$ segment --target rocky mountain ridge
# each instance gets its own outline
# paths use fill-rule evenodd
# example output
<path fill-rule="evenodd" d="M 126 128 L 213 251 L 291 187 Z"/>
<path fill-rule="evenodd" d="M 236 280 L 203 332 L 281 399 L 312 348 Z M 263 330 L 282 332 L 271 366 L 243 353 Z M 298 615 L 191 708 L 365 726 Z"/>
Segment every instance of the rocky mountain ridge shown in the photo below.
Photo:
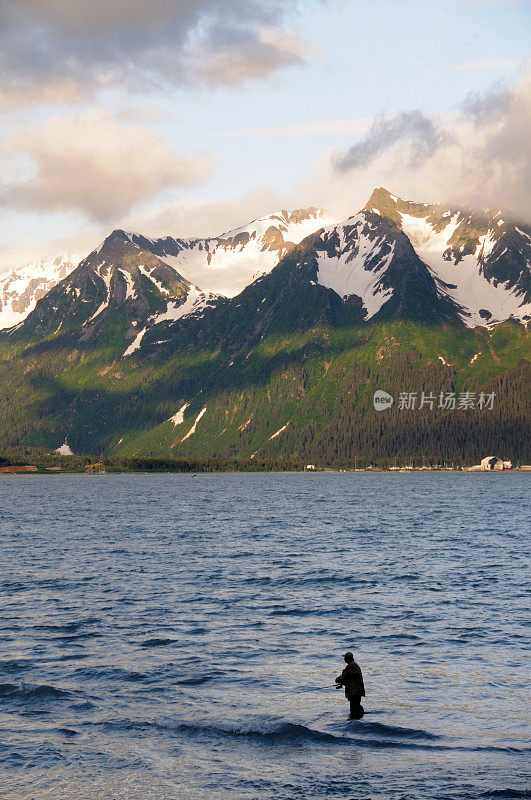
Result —
<path fill-rule="evenodd" d="M 81 336 L 97 334 L 108 315 L 120 308 L 127 318 L 124 353 L 130 355 L 140 347 L 146 330 L 161 323 L 175 322 L 189 316 L 200 316 L 223 299 L 235 297 L 258 278 L 267 274 L 301 242 L 306 255 L 312 247 L 318 271 L 308 280 L 335 291 L 346 304 L 361 304 L 366 322 L 395 308 L 396 313 L 413 313 L 427 318 L 434 312 L 434 319 L 456 314 L 469 327 L 495 324 L 511 318 L 526 323 L 531 317 L 531 227 L 512 222 L 499 211 L 468 211 L 406 201 L 381 188 L 375 189 L 363 210 L 341 223 L 332 222 L 321 209 L 313 208 L 275 212 L 217 237 L 188 239 L 169 237 L 155 239 L 122 230 L 116 230 L 75 269 L 72 260 L 57 259 L 8 274 L 0 282 L 0 325 L 19 324 L 30 317 L 23 327 L 30 335 L 45 336 L 85 328 Z"/>
<path fill-rule="evenodd" d="M 522 223 L 518 225 L 499 210 L 486 209 L 475 211 L 456 208 L 446 208 L 440 205 L 413 203 L 397 197 L 383 188 L 375 189 L 365 208 L 368 212 L 378 214 L 395 224 L 407 235 L 421 260 L 425 263 L 444 294 L 462 308 L 461 316 L 467 326 L 494 324 L 511 318 L 526 321 L 531 318 L 531 227 Z"/>
<path fill-rule="evenodd" d="M 276 459 L 335 466 L 425 455 L 437 463 L 473 463 L 491 451 L 516 460 L 529 458 L 530 333 L 528 322 L 528 229 L 494 212 L 475 213 L 405 202 L 383 190 L 376 190 L 366 208 L 341 223 L 326 224 L 322 215 L 302 213 L 303 223 L 315 229 L 296 244 L 288 226 L 303 224 L 281 212 L 272 229 L 270 216 L 225 236 L 185 245 L 175 239 L 154 240 L 118 229 L 43 296 L 22 323 L 0 334 L 0 448 L 38 448 L 129 457 Z M 222 296 L 197 283 L 186 256 L 193 251 L 206 277 L 222 273 L 225 256 L 240 259 L 234 279 L 249 281 L 234 297 Z M 414 397 L 472 396 L 493 392 L 497 400 L 492 410 L 448 408 L 435 404 L 404 413 L 397 400 L 405 392 Z M 475 295 L 484 283 L 507 299 L 507 306 L 493 308 Z M 396 400 L 384 414 L 375 409 L 372 398 L 378 389 L 391 394 Z M 223 281 L 234 271 L 227 267 Z"/>

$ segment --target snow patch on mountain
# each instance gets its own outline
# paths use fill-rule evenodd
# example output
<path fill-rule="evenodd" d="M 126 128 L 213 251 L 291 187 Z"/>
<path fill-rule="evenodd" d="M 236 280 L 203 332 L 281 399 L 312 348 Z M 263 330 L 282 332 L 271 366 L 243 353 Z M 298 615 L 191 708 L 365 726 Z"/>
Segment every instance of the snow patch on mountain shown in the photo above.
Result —
<path fill-rule="evenodd" d="M 112 271 L 109 267 L 104 273 L 103 270 L 104 262 L 98 267 L 97 273 L 104 281 L 106 289 L 106 297 L 94 313 L 84 324 L 84 326 L 88 324 L 101 314 L 104 309 L 108 307 L 111 297 L 111 289 Z"/>
<path fill-rule="evenodd" d="M 252 238 L 263 241 L 265 236 L 272 226 L 280 231 L 285 242 L 297 244 L 309 235 L 322 227 L 326 227 L 336 221 L 326 217 L 323 209 L 312 208 L 291 212 L 282 210 L 256 219 L 244 226 L 226 232 L 217 237 L 220 240 L 232 239 L 246 233 Z"/>
<path fill-rule="evenodd" d="M 151 316 L 147 319 L 147 324 L 135 337 L 124 352 L 122 357 L 125 358 L 131 355 L 139 349 L 142 343 L 146 331 L 161 323 L 168 322 L 175 322 L 186 317 L 193 316 L 199 316 L 216 302 L 218 296 L 211 293 L 202 292 L 196 287 L 192 285 L 184 302 L 169 300 L 165 310 Z"/>
<path fill-rule="evenodd" d="M 221 294 L 227 297 L 233 297 L 240 293 L 246 286 L 262 274 L 271 271 L 278 261 L 278 254 L 270 252 L 263 252 L 259 243 L 254 241 L 247 245 L 244 252 L 242 245 L 235 248 L 220 244 L 211 251 L 200 250 L 197 246 L 176 256 L 165 256 L 164 261 L 178 271 L 188 281 L 201 286 L 206 290 Z"/>
<path fill-rule="evenodd" d="M 280 435 L 284 430 L 286 430 L 290 423 L 289 421 L 271 436 L 267 440 L 270 441 L 274 439 Z"/>
<path fill-rule="evenodd" d="M 367 320 L 375 315 L 386 301 L 392 296 L 392 289 L 384 289 L 379 282 L 392 260 L 394 252 L 394 242 L 384 251 L 385 237 L 374 237 L 363 212 L 347 220 L 344 224 L 325 229 L 324 238 L 337 235 L 339 242 L 338 248 L 332 256 L 325 251 L 318 254 L 318 283 L 333 290 L 342 298 L 354 295 L 360 297 L 367 311 Z M 371 258 L 371 267 L 367 265 Z M 376 259 L 381 252 L 381 259 Z"/>
<path fill-rule="evenodd" d="M 174 301 L 169 301 L 165 311 L 153 316 L 150 320 L 150 326 L 165 322 L 174 322 L 188 316 L 201 314 L 205 309 L 213 305 L 218 296 L 212 293 L 207 293 L 200 291 L 197 287 L 192 286 L 184 302 L 179 304 Z"/>
<path fill-rule="evenodd" d="M 247 428 L 251 421 L 253 416 L 253 414 L 251 414 L 247 421 L 240 426 L 239 426 L 238 430 L 242 432 Z"/>
<path fill-rule="evenodd" d="M 428 267 L 435 278 L 447 284 L 442 290 L 463 309 L 462 318 L 467 326 L 472 327 L 505 320 L 512 316 L 519 319 L 531 314 L 531 304 L 522 304 L 522 294 L 507 282 L 495 285 L 486 278 L 481 268 L 482 263 L 490 256 L 497 242 L 497 238 L 492 227 L 480 237 L 474 253 L 463 256 L 457 263 L 451 256 L 450 241 L 460 224 L 460 213 L 453 213 L 447 225 L 438 233 L 426 217 L 418 217 L 399 212 L 402 228 L 410 240 L 420 258 Z"/>
<path fill-rule="evenodd" d="M 120 271 L 123 277 L 126 282 L 126 293 L 125 300 L 131 298 L 135 298 L 136 294 L 134 283 L 132 276 L 128 271 L 121 269 Z"/>
<path fill-rule="evenodd" d="M 172 422 L 174 426 L 181 425 L 184 421 L 184 413 L 188 407 L 190 403 L 184 403 L 183 405 L 173 416 L 168 419 L 168 421 Z"/>
<path fill-rule="evenodd" d="M 199 413 L 196 418 L 191 428 L 188 432 L 180 441 L 183 442 L 195 433 L 197 425 L 205 413 L 207 409 L 206 405 Z"/>
<path fill-rule="evenodd" d="M 310 234 L 335 222 L 320 209 L 313 208 L 290 212 L 279 211 L 255 220 L 247 225 L 226 232 L 215 238 L 180 240 L 180 251 L 175 255 L 165 253 L 159 258 L 175 269 L 187 280 L 205 291 L 230 297 L 234 297 L 261 275 L 269 273 L 278 262 L 288 251 L 290 246 L 299 243 Z M 158 240 L 163 245 L 165 240 Z M 156 240 L 150 240 L 156 245 Z"/>
<path fill-rule="evenodd" d="M 0 276 L 0 330 L 14 326 L 22 322 L 35 307 L 38 300 L 42 297 L 61 280 L 73 271 L 80 260 L 79 256 L 71 254 L 45 258 L 38 261 L 29 263 L 22 267 L 15 268 L 9 272 Z"/>
<path fill-rule="evenodd" d="M 529 241 L 531 242 L 531 237 L 529 234 L 522 230 L 517 226 L 515 226 L 515 230 L 521 235 Z"/>
<path fill-rule="evenodd" d="M 168 297 L 170 296 L 170 293 L 167 287 L 166 287 L 159 281 L 152 274 L 154 267 L 148 268 L 144 265 L 139 265 L 139 269 L 142 275 L 148 278 L 157 288 L 163 296 Z"/>
<path fill-rule="evenodd" d="M 147 327 L 145 327 L 138 332 L 136 336 L 123 353 L 122 358 L 126 358 L 131 355 L 139 349 L 141 345 L 142 340 L 147 329 Z"/>

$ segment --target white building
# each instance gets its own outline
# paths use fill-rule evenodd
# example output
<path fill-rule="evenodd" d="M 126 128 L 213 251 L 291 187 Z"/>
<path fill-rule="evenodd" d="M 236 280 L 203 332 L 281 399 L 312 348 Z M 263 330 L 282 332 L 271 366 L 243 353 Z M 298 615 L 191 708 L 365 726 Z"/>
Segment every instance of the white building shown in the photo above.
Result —
<path fill-rule="evenodd" d="M 481 463 L 468 468 L 468 471 L 478 472 L 481 471 L 500 471 L 512 469 L 512 461 L 505 461 L 494 456 L 489 456 L 482 459 Z"/>
<path fill-rule="evenodd" d="M 503 461 L 503 460 L 493 456 L 488 456 L 481 460 L 480 466 L 482 471 L 501 471 L 505 469 L 510 469 L 512 465 L 511 462 Z"/>

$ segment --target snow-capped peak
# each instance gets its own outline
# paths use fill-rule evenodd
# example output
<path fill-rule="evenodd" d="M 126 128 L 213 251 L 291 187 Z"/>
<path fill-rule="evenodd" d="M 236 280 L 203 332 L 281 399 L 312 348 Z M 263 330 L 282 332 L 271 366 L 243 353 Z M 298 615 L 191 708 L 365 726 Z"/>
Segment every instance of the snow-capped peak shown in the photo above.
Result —
<path fill-rule="evenodd" d="M 230 230 L 216 237 L 201 239 L 176 239 L 169 237 L 156 240 L 134 235 L 132 241 L 150 249 L 163 261 L 174 268 L 187 280 L 205 292 L 231 297 L 235 296 L 260 275 L 270 272 L 291 247 L 321 228 L 335 222 L 320 209 L 311 207 L 292 211 L 280 210 L 256 219 L 244 226 Z"/>
<path fill-rule="evenodd" d="M 521 271 L 513 278 L 500 263 L 511 245 L 513 258 L 519 256 L 522 260 L 523 270 L 527 270 L 527 284 L 531 265 L 529 247 L 527 252 L 514 241 L 503 243 L 503 237 L 511 235 L 491 219 L 487 224 L 470 232 L 467 228 L 468 221 L 462 212 L 456 211 L 446 218 L 446 223 L 443 227 L 429 216 L 421 217 L 400 213 L 402 228 L 412 243 L 421 259 L 426 263 L 434 277 L 445 284 L 445 293 L 463 308 L 463 319 L 467 325 L 472 326 L 502 321 L 509 318 L 526 319 L 531 315 L 531 303 L 527 298 L 525 275 Z"/>
<path fill-rule="evenodd" d="M 383 286 L 381 280 L 394 255 L 395 244 L 373 226 L 365 213 L 360 212 L 343 223 L 325 228 L 322 235 L 323 245 L 318 255 L 318 267 L 317 280 L 319 284 L 332 289 L 344 299 L 353 296 L 361 298 L 369 319 L 376 314 L 392 293 L 391 289 Z"/>
<path fill-rule="evenodd" d="M 436 204 L 414 203 L 395 196 L 385 189 L 379 188 L 374 190 L 365 208 L 369 212 L 376 213 L 395 224 L 407 235 L 420 258 L 427 266 L 443 292 L 462 309 L 462 319 L 469 326 L 490 324 L 512 318 L 526 321 L 531 315 L 531 232 L 515 225 L 498 209 L 484 209 L 473 211 Z"/>
<path fill-rule="evenodd" d="M 333 290 L 349 303 L 361 301 L 367 321 L 379 313 L 385 304 L 406 309 L 410 300 L 419 314 L 423 303 L 443 314 L 459 312 L 467 325 L 490 324 L 511 318 L 523 320 L 531 319 L 531 227 L 512 223 L 509 216 L 497 210 L 467 211 L 463 209 L 407 201 L 383 188 L 377 188 L 362 211 L 337 224 L 320 208 L 275 211 L 217 236 L 202 238 L 149 237 L 117 228 L 79 266 L 73 286 L 70 278 L 61 285 L 68 300 L 60 308 L 52 297 L 49 312 L 38 314 L 35 331 L 60 329 L 66 315 L 75 324 L 82 319 L 86 328 L 124 302 L 140 327 L 132 326 L 129 333 L 134 339 L 128 351 L 141 340 L 140 329 L 201 314 L 222 296 L 231 298 L 276 266 L 280 259 L 304 239 L 321 229 L 321 234 L 311 243 L 317 268 L 314 281 Z M 62 256 L 29 264 L 0 277 L 0 328 L 11 327 L 24 320 L 43 296 L 76 267 L 77 257 Z"/>
<path fill-rule="evenodd" d="M 267 215 L 258 218 L 246 225 L 221 234 L 216 238 L 222 240 L 231 239 L 245 233 L 256 239 L 262 239 L 267 232 L 272 227 L 280 231 L 285 242 L 297 244 L 303 239 L 320 228 L 331 224 L 337 221 L 327 215 L 323 209 L 312 207 L 302 209 L 297 209 L 293 211 L 279 210 Z"/>
<path fill-rule="evenodd" d="M 63 254 L 44 258 L 13 269 L 4 274 L 0 275 L 0 329 L 9 328 L 22 322 L 35 307 L 37 301 L 59 282 L 75 269 L 80 259 L 79 255 L 71 254 Z"/>

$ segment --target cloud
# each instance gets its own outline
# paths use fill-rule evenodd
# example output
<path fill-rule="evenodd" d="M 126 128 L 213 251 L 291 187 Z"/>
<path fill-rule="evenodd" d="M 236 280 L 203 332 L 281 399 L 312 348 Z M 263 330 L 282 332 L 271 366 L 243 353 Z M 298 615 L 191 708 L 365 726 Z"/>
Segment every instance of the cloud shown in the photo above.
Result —
<path fill-rule="evenodd" d="M 228 85 L 236 85 L 250 79 L 263 79 L 280 67 L 304 63 L 307 50 L 302 43 L 294 37 L 279 32 L 272 29 L 265 29 L 254 33 L 246 31 L 227 36 L 225 44 L 218 47 L 210 57 L 197 63 L 196 72 L 203 82 L 213 86 Z M 230 41 L 232 46 L 226 47 Z"/>
<path fill-rule="evenodd" d="M 523 220 L 531 221 L 531 209 L 529 205 L 529 188 L 531 181 L 531 74 L 526 74 L 513 87 L 497 83 L 489 92 L 470 94 L 458 109 L 450 113 L 429 116 L 417 111 L 404 112 L 389 118 L 378 118 L 367 135 L 345 152 L 331 150 L 322 156 L 304 190 L 314 203 L 325 205 L 339 215 L 351 214 L 364 203 L 374 187 L 384 185 L 397 194 L 419 201 L 440 202 L 473 208 L 488 206 L 505 209 Z"/>
<path fill-rule="evenodd" d="M 378 117 L 373 123 L 371 129 L 365 138 L 351 148 L 337 159 L 337 169 L 342 170 L 351 170 L 370 163 L 390 148 L 401 142 L 415 141 L 416 146 L 411 153 L 410 162 L 412 167 L 435 151 L 439 146 L 445 134 L 439 130 L 432 120 L 418 111 L 402 112 L 392 118 Z"/>
<path fill-rule="evenodd" d="M 230 85 L 253 79 L 266 77 L 280 68 L 304 62 L 304 46 L 284 29 L 286 16 L 297 7 L 297 0 L 149 0 L 90 0 L 0 0 L 0 71 L 2 87 L 0 101 L 6 106 L 38 102 L 70 101 L 109 86 L 121 85 L 140 92 L 189 84 Z"/>
<path fill-rule="evenodd" d="M 178 156 L 159 134 L 143 125 L 127 126 L 106 112 L 94 111 L 87 113 L 51 117 L 39 128 L 33 127 L 17 133 L 13 148 L 32 164 L 33 174 L 29 179 L 8 185 L 0 195 L 1 204 L 14 208 L 46 212 L 77 210 L 92 220 L 108 221 L 121 217 L 138 204 L 154 197 L 165 190 L 198 183 L 206 179 L 210 171 L 209 160 L 201 155 Z"/>
<path fill-rule="evenodd" d="M 259 187 L 238 197 L 217 201 L 201 199 L 195 201 L 179 200 L 143 211 L 133 211 L 123 223 L 127 229 L 139 231 L 148 236 L 156 237 L 170 235 L 177 237 L 204 237 L 215 236 L 245 224 L 258 217 L 286 207 L 285 200 L 270 188 Z"/>

